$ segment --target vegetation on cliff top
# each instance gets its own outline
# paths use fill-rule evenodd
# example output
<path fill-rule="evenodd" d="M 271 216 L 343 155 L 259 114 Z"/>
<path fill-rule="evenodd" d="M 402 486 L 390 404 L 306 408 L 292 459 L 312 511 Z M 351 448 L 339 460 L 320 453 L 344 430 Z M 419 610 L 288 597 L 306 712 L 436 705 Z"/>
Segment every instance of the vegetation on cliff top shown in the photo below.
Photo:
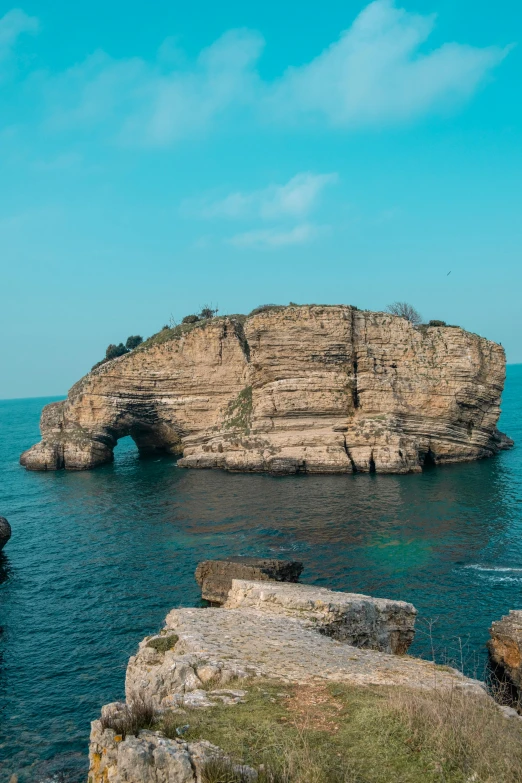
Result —
<path fill-rule="evenodd" d="M 243 680 L 228 684 L 227 688 L 248 688 L 242 703 L 201 709 L 186 708 L 161 714 L 151 721 L 150 712 L 140 703 L 136 707 L 145 728 L 154 728 L 174 740 L 182 734 L 185 741 L 207 740 L 221 748 L 225 756 L 207 765 L 204 777 L 207 783 L 248 783 L 252 779 L 240 767 L 245 764 L 260 770 L 260 782 L 273 783 L 440 783 L 522 783 L 522 727 L 519 719 L 507 719 L 491 700 L 458 690 L 449 691 L 435 690 L 426 691 L 403 688 L 356 687 L 337 683 L 314 682 L 303 685 L 287 685 L 280 682 L 259 680 L 245 684 Z M 133 716 L 127 716 L 125 726 L 119 724 L 120 733 L 133 733 L 139 729 Z"/>
<path fill-rule="evenodd" d="M 292 308 L 319 306 L 320 307 L 333 307 L 339 305 L 320 305 L 314 304 L 300 305 L 291 301 L 288 305 L 270 304 L 261 305 L 253 309 L 248 315 L 236 314 L 218 316 L 218 309 L 208 305 L 203 306 L 198 314 L 190 314 L 182 318 L 181 323 L 176 323 L 173 319 L 159 331 L 144 341 L 140 336 L 130 336 L 125 344 L 112 344 L 108 346 L 105 358 L 91 367 L 94 369 L 135 349 L 145 350 L 150 347 L 179 339 L 194 329 L 206 326 L 209 321 L 228 319 L 235 320 L 242 324 L 250 317 L 265 313 L 282 311 Z M 422 318 L 417 310 L 407 302 L 395 302 L 386 308 L 387 312 L 407 320 L 424 333 L 430 327 L 454 327 L 441 320 L 430 320 L 428 324 L 422 323 Z M 355 305 L 346 305 L 354 310 L 359 310 Z"/>

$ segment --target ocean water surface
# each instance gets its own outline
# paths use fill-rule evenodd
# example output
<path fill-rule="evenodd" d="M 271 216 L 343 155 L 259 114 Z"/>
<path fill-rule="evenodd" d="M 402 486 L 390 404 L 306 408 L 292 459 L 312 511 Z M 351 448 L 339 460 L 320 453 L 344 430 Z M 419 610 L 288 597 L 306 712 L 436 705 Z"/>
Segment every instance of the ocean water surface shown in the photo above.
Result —
<path fill-rule="evenodd" d="M 192 574 L 199 560 L 233 554 L 297 558 L 305 562 L 303 581 L 340 589 L 411 601 L 419 610 L 418 632 L 411 653 L 461 665 L 467 673 L 482 675 L 486 660 L 485 644 L 491 622 L 510 609 L 522 607 L 522 449 L 518 448 L 492 459 L 469 464 L 430 469 L 418 476 L 298 476 L 281 478 L 179 469 L 172 458 L 140 460 L 132 441 L 126 439 L 117 446 L 115 464 L 89 472 L 28 473 L 17 464 L 20 452 L 37 441 L 40 410 L 47 399 L 0 401 L 0 514 L 9 518 L 14 534 L 0 558 L 0 781 L 17 773 L 20 783 L 58 779 L 85 781 L 89 724 L 104 703 L 122 698 L 126 662 L 143 636 L 158 629 L 170 607 L 198 604 L 200 596 Z M 522 365 L 509 366 L 500 427 L 522 444 Z"/>

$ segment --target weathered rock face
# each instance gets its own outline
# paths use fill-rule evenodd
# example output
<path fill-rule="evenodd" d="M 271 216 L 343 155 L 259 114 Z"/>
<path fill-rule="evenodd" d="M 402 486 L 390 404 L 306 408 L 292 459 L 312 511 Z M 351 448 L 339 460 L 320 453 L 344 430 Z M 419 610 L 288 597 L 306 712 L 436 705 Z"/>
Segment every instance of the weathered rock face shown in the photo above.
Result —
<path fill-rule="evenodd" d="M 388 617 L 388 635 L 393 636 L 392 625 L 408 635 L 407 626 L 413 630 L 414 608 L 408 604 L 343 594 L 301 585 L 238 580 L 234 582 L 228 600 L 232 608 L 182 609 L 171 610 L 161 633 L 142 641 L 136 654 L 128 662 L 125 687 L 127 704 L 140 703 L 151 705 L 158 714 L 167 709 L 180 713 L 180 724 L 187 720 L 186 708 L 203 708 L 221 701 L 230 706 L 245 698 L 248 704 L 248 691 L 226 689 L 231 680 L 244 680 L 246 689 L 250 678 L 263 677 L 287 683 L 338 682 L 356 685 L 405 686 L 409 688 L 463 690 L 487 698 L 481 684 L 451 669 L 418 659 L 352 646 L 344 630 L 351 621 L 361 632 L 366 618 L 370 624 L 364 638 L 376 633 L 381 641 Z M 203 762 L 220 751 L 207 743 L 185 743 L 180 740 L 169 740 L 156 732 L 144 731 L 124 740 L 100 721 L 93 721 L 91 735 L 89 783 L 191 783 L 189 764 L 198 783 Z M 120 703 L 103 707 L 102 720 L 109 713 L 124 708 Z M 405 622 L 397 621 L 399 613 L 404 613 Z M 335 622 L 341 630 L 336 637 Z M 368 610 L 373 600 L 375 612 Z"/>
<path fill-rule="evenodd" d="M 195 783 L 201 780 L 201 771 L 204 764 L 208 759 L 219 754 L 219 749 L 205 741 L 189 743 L 178 740 L 171 740 L 163 736 L 159 732 L 141 731 L 139 736 L 118 736 L 112 728 L 104 729 L 101 721 L 97 720 L 92 723 L 89 754 L 90 765 L 88 783 Z M 117 709 L 118 704 L 103 707 L 102 713 Z"/>
<path fill-rule="evenodd" d="M 414 626 L 417 612 L 413 605 L 406 602 L 375 598 L 364 595 L 332 591 L 314 586 L 257 582 L 234 579 L 224 608 L 238 608 L 247 607 L 266 612 L 294 617 L 324 634 L 359 648 L 368 648 L 401 655 L 406 653 L 414 638 Z"/>
<path fill-rule="evenodd" d="M 479 687 L 451 670 L 442 669 L 426 661 L 393 655 L 367 648 L 359 648 L 348 643 L 348 635 L 341 633 L 338 638 L 324 633 L 325 619 L 333 619 L 327 612 L 321 613 L 320 598 L 309 600 L 311 595 L 303 585 L 280 585 L 269 583 L 253 583 L 238 581 L 235 594 L 282 587 L 297 591 L 293 602 L 259 601 L 263 608 L 245 605 L 234 608 L 174 609 L 166 618 L 165 628 L 157 638 L 170 638 L 174 643 L 165 650 L 149 638 L 142 641 L 136 655 L 129 659 L 125 686 L 127 702 L 144 701 L 153 704 L 156 710 L 175 709 L 186 703 L 196 706 L 203 697 L 202 690 L 210 681 L 216 689 L 210 694 L 219 694 L 232 680 L 264 677 L 299 683 L 315 679 L 335 681 L 363 685 L 407 685 L 411 687 Z M 328 605 L 342 607 L 342 594 L 331 593 Z M 410 617 L 416 610 L 408 604 L 403 604 L 405 615 Z M 374 631 L 370 625 L 362 642 L 366 645 L 367 639 Z M 365 598 L 366 602 L 375 601 L 378 606 L 383 599 Z M 305 598 L 299 602 L 296 595 L 301 590 Z M 401 602 L 391 602 L 398 613 Z M 362 631 L 361 617 L 357 628 Z M 352 597 L 347 593 L 347 603 Z"/>
<path fill-rule="evenodd" d="M 181 337 L 141 348 L 96 368 L 72 388 L 66 401 L 47 405 L 41 417 L 42 442 L 22 454 L 21 463 L 31 470 L 90 468 L 111 460 L 117 439 L 131 434 L 142 453 L 161 450 L 182 456 L 178 463 L 182 467 L 215 467 L 241 471 L 348 473 L 353 471 L 406 473 L 420 471 L 425 463 L 459 462 L 490 456 L 513 443 L 496 429 L 505 374 L 505 355 L 501 346 L 456 327 L 414 327 L 406 320 L 389 314 L 360 311 L 348 306 L 302 306 L 261 313 L 247 318 L 219 318 L 197 325 Z"/>
<path fill-rule="evenodd" d="M 8 521 L 4 517 L 0 517 L 0 552 L 9 540 L 11 536 L 11 527 Z"/>
<path fill-rule="evenodd" d="M 490 629 L 490 639 L 488 643 L 488 648 L 491 658 L 495 665 L 501 667 L 505 675 L 518 692 L 519 698 L 522 694 L 522 610 L 513 610 L 499 621 L 494 622 Z"/>
<path fill-rule="evenodd" d="M 202 598 L 214 604 L 221 604 L 226 601 L 234 579 L 242 579 L 262 581 L 274 580 L 280 582 L 297 582 L 302 571 L 303 563 L 296 561 L 283 561 L 275 559 L 268 559 L 248 557 L 231 557 L 224 560 L 213 560 L 201 562 L 196 568 L 195 577 L 202 590 Z"/>

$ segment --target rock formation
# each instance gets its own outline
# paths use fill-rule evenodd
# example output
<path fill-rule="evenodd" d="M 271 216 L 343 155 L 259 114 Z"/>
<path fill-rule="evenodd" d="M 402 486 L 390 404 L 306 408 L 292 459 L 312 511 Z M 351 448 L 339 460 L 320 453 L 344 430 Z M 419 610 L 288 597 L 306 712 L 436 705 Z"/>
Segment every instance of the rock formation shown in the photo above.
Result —
<path fill-rule="evenodd" d="M 101 722 L 96 720 L 91 733 L 89 760 L 90 765 L 88 783 L 201 783 L 202 777 L 201 773 L 204 763 L 213 755 L 219 755 L 219 749 L 204 741 L 189 743 L 179 740 L 171 740 L 162 736 L 158 732 L 141 731 L 139 737 L 130 735 L 123 738 L 110 728 L 103 730 Z"/>
<path fill-rule="evenodd" d="M 4 517 L 0 517 L 0 552 L 9 540 L 11 536 L 11 527 L 8 521 Z"/>
<path fill-rule="evenodd" d="M 379 644 L 388 632 L 388 648 L 398 627 L 412 634 L 415 610 L 410 604 L 339 593 L 302 585 L 234 580 L 225 608 L 175 609 L 167 616 L 164 629 L 158 634 L 143 640 L 127 668 L 125 691 L 128 704 L 149 704 L 159 713 L 167 710 L 180 711 L 180 723 L 186 708 L 204 708 L 220 701 L 232 705 L 246 695 L 244 690 L 226 690 L 229 682 L 243 679 L 247 688 L 249 679 L 261 677 L 288 683 L 338 682 L 356 685 L 405 686 L 409 688 L 461 690 L 486 697 L 483 686 L 451 669 L 418 659 L 359 648 L 348 643 L 350 622 L 356 638 L 365 629 L 363 645 L 380 624 Z M 207 743 L 185 743 L 181 740 L 168 740 L 157 732 L 143 731 L 124 739 L 102 721 L 106 715 L 124 709 L 124 705 L 117 703 L 102 708 L 102 720 L 92 722 L 89 783 L 159 783 L 195 783 L 200 780 L 198 763 L 217 750 Z M 323 633 L 337 621 L 343 630 L 337 637 Z"/>
<path fill-rule="evenodd" d="M 117 440 L 130 434 L 143 454 L 160 450 L 181 456 L 178 466 L 283 473 L 419 472 L 424 465 L 466 461 L 490 456 L 513 443 L 496 429 L 505 374 L 505 353 L 499 345 L 455 327 L 437 326 L 414 327 L 403 318 L 383 313 L 360 311 L 350 306 L 292 306 L 245 316 L 216 318 L 160 333 L 132 352 L 100 365 L 71 388 L 67 400 L 45 406 L 41 420 L 42 441 L 21 455 L 21 463 L 31 470 L 86 469 L 111 461 Z"/>
<path fill-rule="evenodd" d="M 198 564 L 195 574 L 196 581 L 202 588 L 202 598 L 214 604 L 221 604 L 226 601 L 234 579 L 244 579 L 258 581 L 297 582 L 303 569 L 303 563 L 296 561 L 284 561 L 280 560 L 238 556 L 225 559 L 204 561 Z"/>
<path fill-rule="evenodd" d="M 515 699 L 520 705 L 522 690 L 522 610 L 511 610 L 508 615 L 493 623 L 490 629 L 490 639 L 488 643 L 488 648 L 492 662 L 498 669 L 497 674 L 504 678 L 513 686 L 517 695 Z"/>
<path fill-rule="evenodd" d="M 414 626 L 417 612 L 413 605 L 402 601 L 374 598 L 365 595 L 333 591 L 315 586 L 259 582 L 234 579 L 224 607 L 229 609 L 246 608 L 298 618 L 308 626 L 325 635 L 359 648 L 366 648 L 401 655 L 406 653 L 414 638 Z"/>

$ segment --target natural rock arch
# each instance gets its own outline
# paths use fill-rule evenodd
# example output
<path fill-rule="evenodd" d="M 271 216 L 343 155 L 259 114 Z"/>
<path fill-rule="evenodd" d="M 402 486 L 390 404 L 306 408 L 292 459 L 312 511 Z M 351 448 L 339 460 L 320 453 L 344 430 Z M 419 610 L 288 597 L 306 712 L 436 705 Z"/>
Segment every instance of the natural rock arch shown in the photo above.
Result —
<path fill-rule="evenodd" d="M 97 367 L 71 389 L 66 401 L 45 406 L 41 419 L 42 441 L 22 455 L 21 461 L 28 469 L 83 469 L 109 462 L 117 439 L 130 434 L 143 454 L 162 450 L 181 456 L 180 467 L 221 468 L 237 471 L 269 471 L 275 473 L 400 473 L 419 472 L 432 458 L 437 465 L 489 457 L 513 443 L 496 429 L 505 374 L 505 354 L 501 346 L 459 328 L 442 326 L 414 326 L 404 319 L 390 314 L 361 311 L 349 306 L 291 306 L 240 317 L 216 318 L 189 326 L 182 331 L 164 331 L 134 351 Z"/>

